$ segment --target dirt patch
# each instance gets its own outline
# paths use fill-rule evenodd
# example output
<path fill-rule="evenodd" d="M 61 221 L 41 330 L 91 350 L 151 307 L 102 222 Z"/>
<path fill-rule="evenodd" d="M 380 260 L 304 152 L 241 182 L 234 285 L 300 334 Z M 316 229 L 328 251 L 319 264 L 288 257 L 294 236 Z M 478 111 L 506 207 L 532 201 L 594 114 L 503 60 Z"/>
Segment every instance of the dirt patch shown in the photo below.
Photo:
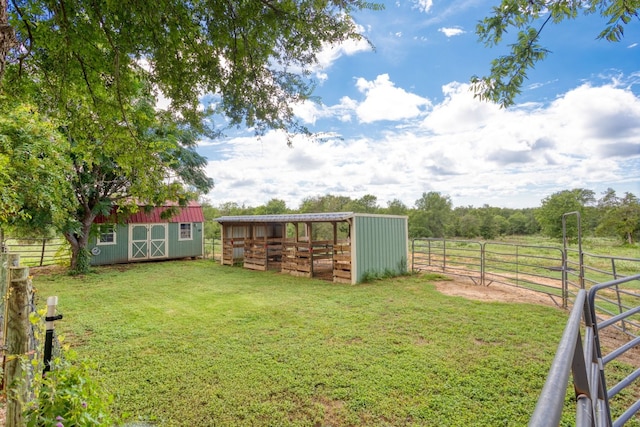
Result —
<path fill-rule="evenodd" d="M 493 301 L 513 303 L 526 303 L 548 305 L 556 305 L 550 296 L 542 293 L 514 286 L 510 286 L 499 283 L 493 283 L 489 286 L 483 286 L 476 284 L 471 280 L 463 277 L 457 277 L 450 280 L 434 282 L 437 290 L 445 295 L 460 296 L 469 299 L 481 301 Z"/>
<path fill-rule="evenodd" d="M 64 274 L 68 272 L 68 267 L 63 266 L 59 265 L 48 265 L 50 266 L 45 266 L 29 267 L 29 274 L 34 277 L 46 275 L 60 274 Z"/>

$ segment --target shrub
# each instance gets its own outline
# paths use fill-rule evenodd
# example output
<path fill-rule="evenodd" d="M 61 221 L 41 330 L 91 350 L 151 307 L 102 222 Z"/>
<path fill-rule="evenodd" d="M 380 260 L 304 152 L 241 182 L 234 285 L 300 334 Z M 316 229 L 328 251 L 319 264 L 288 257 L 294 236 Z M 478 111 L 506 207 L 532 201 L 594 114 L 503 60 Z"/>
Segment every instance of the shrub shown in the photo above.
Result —
<path fill-rule="evenodd" d="M 41 376 L 44 366 L 42 357 L 43 353 L 44 320 L 42 315 L 35 314 L 30 317 L 34 325 L 35 335 L 39 344 L 29 368 L 34 372 L 31 381 L 32 397 L 23 405 L 25 422 L 27 427 L 53 426 L 57 427 L 72 426 L 111 426 L 116 424 L 108 408 L 114 399 L 91 377 L 95 369 L 91 362 L 79 360 L 77 355 L 73 350 L 64 347 L 60 349 L 50 363 L 50 370 Z M 28 372 L 26 365 L 23 372 Z"/>

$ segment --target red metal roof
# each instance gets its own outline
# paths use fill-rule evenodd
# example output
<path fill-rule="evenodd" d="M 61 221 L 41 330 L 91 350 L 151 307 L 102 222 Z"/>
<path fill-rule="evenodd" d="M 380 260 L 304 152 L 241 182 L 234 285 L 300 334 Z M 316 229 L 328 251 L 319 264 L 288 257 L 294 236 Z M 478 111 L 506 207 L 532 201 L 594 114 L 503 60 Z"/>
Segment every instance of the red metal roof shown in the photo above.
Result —
<path fill-rule="evenodd" d="M 204 216 L 201 206 L 195 202 L 190 202 L 186 207 L 182 207 L 178 213 L 167 219 L 161 217 L 161 213 L 172 207 L 177 207 L 177 205 L 168 203 L 167 206 L 155 207 L 148 211 L 142 205 L 138 212 L 132 214 L 123 221 L 126 223 L 177 223 L 204 222 Z M 118 216 L 115 207 L 113 212 L 109 217 L 101 216 L 97 217 L 94 223 L 110 223 L 117 222 Z"/>

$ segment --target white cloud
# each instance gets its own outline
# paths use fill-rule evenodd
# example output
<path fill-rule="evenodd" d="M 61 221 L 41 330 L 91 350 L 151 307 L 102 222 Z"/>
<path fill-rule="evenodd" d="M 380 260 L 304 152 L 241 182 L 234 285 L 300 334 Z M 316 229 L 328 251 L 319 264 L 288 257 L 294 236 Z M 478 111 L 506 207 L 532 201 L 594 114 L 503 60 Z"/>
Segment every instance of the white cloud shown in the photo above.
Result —
<path fill-rule="evenodd" d="M 378 76 L 374 81 L 368 81 L 363 78 L 357 79 L 356 86 L 361 93 L 365 94 L 366 98 L 356 108 L 356 113 L 359 119 L 363 123 L 369 123 L 381 120 L 402 120 L 417 117 L 423 114 L 426 108 L 431 107 L 431 102 L 427 99 L 408 92 L 401 88 L 395 87 L 394 83 L 391 82 L 388 74 L 383 74 Z"/>
<path fill-rule="evenodd" d="M 327 75 L 324 71 L 330 68 L 337 60 L 343 56 L 351 56 L 361 52 L 369 51 L 373 50 L 368 41 L 363 38 L 357 40 L 351 39 L 347 39 L 340 44 L 334 45 L 324 44 L 323 47 L 317 55 L 318 64 L 316 66 L 314 71 L 317 77 L 321 80 L 327 80 Z M 364 28 L 358 25 L 358 32 L 363 35 L 365 32 Z"/>
<path fill-rule="evenodd" d="M 433 111 L 426 117 L 422 124 L 426 128 L 438 134 L 457 133 L 475 130 L 486 126 L 489 120 L 499 114 L 499 107 L 495 104 L 479 102 L 474 98 L 469 85 L 453 82 L 441 88 L 445 98 L 441 103 L 434 107 Z"/>
<path fill-rule="evenodd" d="M 429 12 L 433 5 L 433 1 L 431 0 L 413 0 L 414 5 L 413 7 L 418 9 L 419 11 L 424 12 Z"/>
<path fill-rule="evenodd" d="M 399 199 L 411 207 L 423 192 L 438 191 L 451 196 L 455 205 L 538 206 L 543 198 L 556 191 L 579 187 L 602 191 L 608 187 L 640 195 L 636 165 L 640 159 L 640 98 L 628 90 L 609 85 L 595 87 L 584 85 L 567 92 L 548 105 L 528 104 L 505 110 L 476 100 L 466 84 L 453 82 L 442 87 L 443 99 L 428 112 L 429 101 L 395 86 L 385 74 L 373 80 L 357 79 L 356 86 L 367 97 L 360 103 L 345 96 L 336 106 L 318 108 L 317 117 L 351 117 L 354 113 L 365 124 L 382 119 L 403 122 L 405 126 L 400 128 L 393 122 L 380 132 L 366 127 L 361 131 L 365 136 L 316 142 L 297 137 L 292 148 L 287 147 L 283 134 L 270 131 L 259 143 L 253 138 L 230 138 L 225 148 L 217 147 L 222 159 L 209 162 L 209 172 L 217 184 L 210 196 L 214 204 L 230 201 L 256 206 L 275 198 L 284 199 L 290 207 L 296 208 L 304 197 L 329 194 L 344 195 L 354 198 L 373 193 L 383 207 L 390 200 Z"/>
<path fill-rule="evenodd" d="M 438 29 L 438 31 L 446 35 L 444 36 L 451 37 L 458 36 L 464 34 L 465 32 L 462 28 L 456 27 L 443 27 Z"/>

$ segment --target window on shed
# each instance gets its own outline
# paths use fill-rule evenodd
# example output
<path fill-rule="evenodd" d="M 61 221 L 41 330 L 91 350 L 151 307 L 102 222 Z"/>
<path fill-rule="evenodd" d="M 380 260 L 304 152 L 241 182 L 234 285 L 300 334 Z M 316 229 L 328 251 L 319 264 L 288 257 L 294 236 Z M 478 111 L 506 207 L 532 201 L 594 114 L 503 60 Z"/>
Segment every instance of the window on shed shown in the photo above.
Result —
<path fill-rule="evenodd" d="M 180 228 L 179 240 L 192 240 L 192 224 L 190 223 L 181 223 L 179 224 Z"/>
<path fill-rule="evenodd" d="M 116 234 L 114 225 L 100 225 L 98 232 L 97 245 L 116 245 Z"/>

